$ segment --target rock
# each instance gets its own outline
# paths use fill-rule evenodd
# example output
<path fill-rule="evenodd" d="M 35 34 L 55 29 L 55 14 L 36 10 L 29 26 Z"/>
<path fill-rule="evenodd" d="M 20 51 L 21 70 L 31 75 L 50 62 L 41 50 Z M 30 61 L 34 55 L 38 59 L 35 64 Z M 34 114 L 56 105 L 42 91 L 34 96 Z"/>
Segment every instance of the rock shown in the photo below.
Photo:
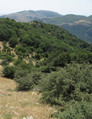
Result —
<path fill-rule="evenodd" d="M 23 119 L 28 119 L 24 117 L 23 117 Z"/>
<path fill-rule="evenodd" d="M 28 119 L 33 119 L 33 117 L 31 116 L 29 117 L 26 118 Z"/>
<path fill-rule="evenodd" d="M 32 116 L 25 118 L 24 116 L 23 119 L 33 119 L 33 117 Z"/>

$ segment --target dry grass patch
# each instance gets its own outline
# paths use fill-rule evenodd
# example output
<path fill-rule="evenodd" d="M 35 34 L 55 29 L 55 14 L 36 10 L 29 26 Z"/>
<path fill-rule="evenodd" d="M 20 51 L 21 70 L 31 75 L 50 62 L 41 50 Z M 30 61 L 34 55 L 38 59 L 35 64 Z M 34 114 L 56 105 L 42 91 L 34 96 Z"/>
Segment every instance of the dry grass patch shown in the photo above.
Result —
<path fill-rule="evenodd" d="M 56 110 L 49 105 L 43 104 L 40 103 L 39 98 L 42 96 L 36 92 L 32 91 L 26 92 L 18 92 L 14 89 L 16 89 L 16 84 L 13 80 L 0 77 L 0 119 L 22 119 L 23 117 L 27 117 L 32 115 L 34 119 L 50 119 L 50 117 L 49 116 Z"/>

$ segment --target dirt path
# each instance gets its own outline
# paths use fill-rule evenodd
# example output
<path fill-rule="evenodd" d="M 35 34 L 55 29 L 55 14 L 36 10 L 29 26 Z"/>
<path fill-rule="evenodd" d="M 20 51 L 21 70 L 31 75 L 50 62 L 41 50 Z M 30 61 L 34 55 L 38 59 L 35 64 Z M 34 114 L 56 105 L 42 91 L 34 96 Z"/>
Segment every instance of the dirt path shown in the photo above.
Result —
<path fill-rule="evenodd" d="M 33 119 L 50 119 L 50 117 L 49 116 L 55 111 L 54 108 L 50 107 L 49 105 L 41 104 L 39 100 L 40 96 L 40 95 L 36 93 L 38 92 L 31 92 L 33 91 L 27 92 L 19 92 L 15 91 L 16 87 L 16 83 L 12 80 L 0 77 L 0 119 L 22 119 L 24 117 L 33 116 Z"/>

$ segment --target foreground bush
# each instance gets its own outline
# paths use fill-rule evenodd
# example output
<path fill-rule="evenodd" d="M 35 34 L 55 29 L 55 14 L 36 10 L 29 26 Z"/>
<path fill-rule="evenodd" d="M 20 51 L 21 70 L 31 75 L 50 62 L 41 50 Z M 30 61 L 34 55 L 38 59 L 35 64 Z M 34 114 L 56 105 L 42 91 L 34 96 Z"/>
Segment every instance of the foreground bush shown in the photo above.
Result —
<path fill-rule="evenodd" d="M 69 64 L 64 68 L 59 68 L 58 71 L 54 72 L 51 73 L 44 77 L 45 78 L 41 80 L 39 85 L 40 89 L 40 91 L 42 94 L 42 99 L 41 97 L 42 102 L 49 103 L 53 105 L 58 105 L 62 108 L 52 116 L 61 119 L 91 119 L 92 117 L 92 82 L 92 65 L 86 64 L 81 64 L 71 63 L 73 64 Z"/>
<path fill-rule="evenodd" d="M 40 85 L 40 90 L 42 93 L 42 100 L 45 102 L 53 104 L 57 104 L 62 105 L 62 100 L 66 101 L 64 102 L 68 101 L 72 100 L 72 99 L 76 101 L 80 101 L 84 98 L 80 95 L 87 93 L 87 94 L 91 94 L 92 92 L 92 65 L 86 64 L 78 64 L 74 63 L 69 65 L 68 65 L 64 68 L 59 69 L 57 72 L 53 72 L 49 74 L 41 80 Z"/>
<path fill-rule="evenodd" d="M 62 107 L 62 109 L 58 111 L 59 112 L 55 114 L 52 116 L 60 119 L 92 119 L 92 103 L 82 101 L 80 102 L 72 102 L 74 101 L 71 102 L 66 104 L 64 110 Z"/>

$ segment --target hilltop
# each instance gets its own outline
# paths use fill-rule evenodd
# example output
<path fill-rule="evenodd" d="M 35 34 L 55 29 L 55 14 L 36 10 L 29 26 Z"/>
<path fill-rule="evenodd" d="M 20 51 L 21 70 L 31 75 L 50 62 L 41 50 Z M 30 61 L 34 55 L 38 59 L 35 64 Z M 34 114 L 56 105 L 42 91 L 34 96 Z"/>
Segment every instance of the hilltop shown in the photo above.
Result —
<path fill-rule="evenodd" d="M 7 17 L 15 20 L 21 22 L 30 22 L 36 20 L 40 20 L 46 18 L 58 17 L 61 16 L 61 15 L 57 13 L 52 11 L 40 10 L 36 11 L 32 10 L 27 10 L 29 11 L 24 10 L 26 11 L 22 11 L 14 13 L 7 15 L 2 16 L 2 17 L 7 18 Z"/>

